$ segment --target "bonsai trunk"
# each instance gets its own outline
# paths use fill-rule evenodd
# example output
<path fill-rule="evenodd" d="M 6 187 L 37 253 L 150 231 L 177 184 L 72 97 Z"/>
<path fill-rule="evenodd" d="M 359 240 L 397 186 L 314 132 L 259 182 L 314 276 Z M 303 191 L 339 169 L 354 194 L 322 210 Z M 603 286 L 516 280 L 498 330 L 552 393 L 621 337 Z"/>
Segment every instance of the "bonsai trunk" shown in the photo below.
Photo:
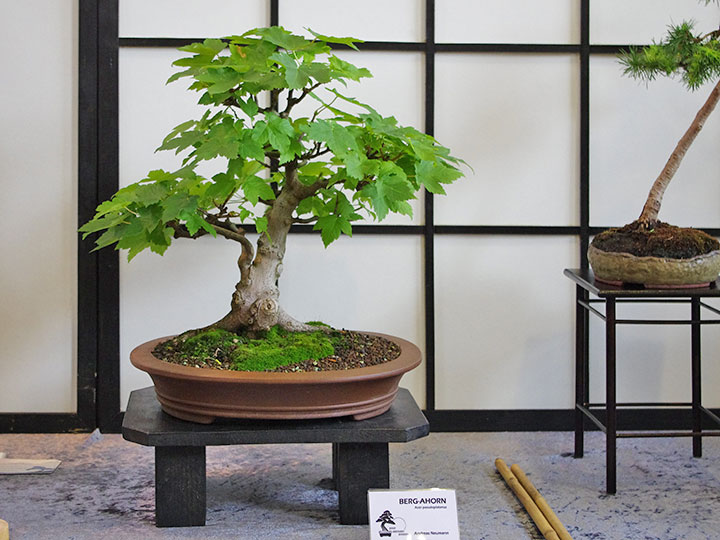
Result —
<path fill-rule="evenodd" d="M 663 196 L 665 191 L 692 143 L 704 125 L 705 121 L 712 112 L 720 99 L 720 82 L 719 80 L 688 129 L 679 141 L 665 166 L 651 188 L 647 200 L 639 217 L 638 222 L 643 230 L 652 230 L 657 222 Z"/>
<path fill-rule="evenodd" d="M 298 321 L 286 313 L 279 303 L 279 294 L 278 281 L 282 272 L 287 236 L 293 222 L 293 213 L 300 201 L 315 192 L 319 186 L 304 186 L 297 181 L 297 169 L 288 163 L 286 167 L 286 186 L 271 204 L 265 215 L 268 221 L 267 233 L 261 233 L 257 243 L 257 251 L 253 258 L 252 244 L 246 240 L 242 243 L 242 252 L 238 260 L 241 278 L 237 284 L 231 300 L 231 310 L 227 315 L 207 328 L 219 328 L 234 332 L 242 330 L 255 331 L 266 330 L 277 324 L 290 331 L 300 331 L 317 330 L 317 328 Z"/>

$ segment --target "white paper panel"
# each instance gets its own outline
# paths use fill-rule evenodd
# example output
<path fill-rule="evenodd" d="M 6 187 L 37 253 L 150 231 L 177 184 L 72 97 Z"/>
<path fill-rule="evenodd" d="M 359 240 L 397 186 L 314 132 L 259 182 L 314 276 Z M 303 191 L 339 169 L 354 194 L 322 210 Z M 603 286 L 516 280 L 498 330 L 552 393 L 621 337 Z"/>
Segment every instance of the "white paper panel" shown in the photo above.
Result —
<path fill-rule="evenodd" d="M 362 79 L 358 82 L 349 81 L 346 88 L 339 84 L 338 90 L 370 105 L 385 116 L 394 116 L 400 124 L 410 126 L 423 131 L 424 115 L 425 82 L 424 71 L 424 55 L 419 53 L 403 52 L 335 51 L 337 56 L 360 67 L 368 68 L 374 77 Z"/>
<path fill-rule="evenodd" d="M 617 402 L 691 402 L 691 381 L 690 326 L 658 326 L 618 325 L 616 338 L 617 392 Z M 720 380 L 720 369 L 717 361 L 720 342 L 720 326 L 709 325 L 702 328 L 703 380 L 703 402 L 706 407 L 717 407 L 720 402 L 720 397 L 716 391 Z M 604 323 L 595 316 L 591 316 L 591 360 L 590 369 L 592 402 L 605 402 L 605 370 Z M 688 319 L 690 315 L 690 304 L 618 304 L 617 319 Z M 718 318 L 703 309 L 703 319 Z"/>
<path fill-rule="evenodd" d="M 337 327 L 388 333 L 408 339 L 424 349 L 423 287 L 422 283 L 421 242 L 420 237 L 359 236 L 341 239 L 326 250 L 318 235 L 291 235 L 280 282 L 282 303 L 286 310 L 300 320 L 320 320 Z M 234 286 L 239 278 L 236 265 L 239 250 L 234 243 L 220 239 L 203 238 L 197 241 L 179 240 L 161 257 L 144 251 L 129 264 L 123 260 L 121 266 L 121 405 L 125 407 L 130 391 L 151 384 L 149 376 L 133 368 L 129 361 L 130 350 L 144 341 L 208 324 L 220 318 L 227 312 Z M 402 386 L 410 389 L 419 402 L 424 402 L 424 369 L 423 365 L 403 378 Z"/>
<path fill-rule="evenodd" d="M 342 237 L 326 249 L 318 236 L 296 235 L 289 239 L 283 274 L 280 282 L 281 296 L 288 311 L 301 320 L 321 320 L 336 327 L 380 332 L 398 336 L 415 343 L 424 352 L 424 296 L 422 252 L 422 239 L 418 236 L 357 235 L 352 238 Z M 401 386 L 409 388 L 421 407 L 425 399 L 424 364 L 402 378 Z"/>
<path fill-rule="evenodd" d="M 226 314 L 229 309 L 231 295 L 239 278 L 236 262 L 240 251 L 234 242 L 207 237 L 195 241 L 182 239 L 175 242 L 162 257 L 145 250 L 128 264 L 125 253 L 121 255 L 120 274 L 120 322 L 121 408 L 125 408 L 130 391 L 153 384 L 150 377 L 132 366 L 129 360 L 130 351 L 139 344 L 154 338 L 175 334 L 212 323 Z"/>
<path fill-rule="evenodd" d="M 720 361 L 718 361 L 720 346 L 720 326 L 712 325 L 703 326 L 702 333 L 701 347 L 702 355 L 702 387 L 703 405 L 712 408 L 716 408 L 720 407 L 720 393 L 717 392 L 717 388 L 720 387 Z M 720 301 L 716 299 L 709 299 L 704 302 L 710 305 L 716 309 L 720 309 Z M 681 364 L 686 357 L 688 359 L 685 363 L 685 368 L 689 373 L 689 356 L 679 356 Z M 703 309 L 702 318 L 711 318 L 715 317 L 709 312 Z M 686 349 L 683 354 L 688 355 L 688 350 Z"/>
<path fill-rule="evenodd" d="M 687 91 L 679 81 L 661 78 L 646 85 L 622 75 L 622 67 L 611 57 L 598 57 L 591 60 L 590 84 L 590 224 L 597 226 L 623 225 L 638 217 L 652 184 L 710 92 L 710 84 L 694 92 Z M 660 219 L 678 225 L 702 227 L 720 227 L 720 152 L 720 114 L 716 111 L 709 119 L 689 151 L 665 194 Z"/>
<path fill-rule="evenodd" d="M 189 119 L 199 119 L 207 107 L 196 105 L 201 93 L 186 91 L 190 83 L 189 79 L 181 79 L 168 85 L 164 82 L 178 70 L 170 65 L 184 54 L 172 49 L 121 48 L 119 55 L 119 120 L 120 184 L 126 185 L 144 178 L 149 170 L 160 168 L 175 170 L 180 166 L 182 160 L 171 151 L 153 153 L 173 127 Z"/>
<path fill-rule="evenodd" d="M 12 9 L 5 9 L 0 45 L 6 51 L 14 51 L 3 59 L 3 70 L 13 76 L 4 77 L 0 90 L 0 126 L 0 173 L 4 187 L 0 227 L 4 255 L 0 259 L 0 321 L 0 412 L 75 412 L 76 386 L 77 204 L 77 105 L 77 2 L 46 1 L 14 4 Z M 27 28 L 42 36 L 43 40 L 27 40 Z M 37 58 L 43 58 L 43 70 L 37 70 Z"/>
<path fill-rule="evenodd" d="M 368 68 L 374 77 L 356 82 L 348 82 L 347 88 L 338 85 L 338 90 L 371 106 L 384 116 L 394 116 L 400 125 L 411 126 L 423 132 L 424 114 L 424 56 L 418 53 L 392 52 L 342 52 L 335 53 L 341 58 L 358 66 Z M 418 192 L 417 199 L 411 202 L 413 209 L 413 218 L 390 213 L 380 224 L 423 224 L 423 194 Z M 363 223 L 372 224 L 379 222 L 368 219 Z M 351 104 L 347 110 L 354 110 Z"/>
<path fill-rule="evenodd" d="M 677 24 L 685 20 L 692 20 L 698 23 L 697 29 L 717 30 L 720 20 L 720 10 L 715 3 L 707 7 L 699 0 L 603 0 L 590 2 L 590 43 L 603 44 L 647 44 L 662 38 L 668 25 L 673 23 Z"/>
<path fill-rule="evenodd" d="M 201 2 L 194 0 L 119 0 L 119 37 L 188 37 L 192 38 L 219 37 L 242 33 L 253 28 L 269 25 L 269 2 L 265 0 L 205 0 Z"/>
<path fill-rule="evenodd" d="M 177 125 L 187 120 L 201 118 L 207 107 L 196 104 L 202 93 L 186 90 L 191 83 L 190 79 L 181 79 L 166 86 L 167 79 L 178 70 L 170 64 L 185 54 L 173 49 L 122 48 L 119 57 L 119 166 L 121 187 L 146 177 L 149 170 L 161 168 L 174 171 L 180 167 L 185 151 L 178 157 L 171 151 L 154 152 L 166 135 Z M 225 160 L 218 159 L 202 163 L 196 170 L 208 177 L 217 173 L 220 167 L 225 167 Z"/>
<path fill-rule="evenodd" d="M 437 0 L 436 5 L 436 42 L 441 43 L 535 43 L 540 44 L 553 43 L 562 44 L 579 42 L 579 2 L 571 0 L 545 0 L 541 2 L 530 0 Z"/>
<path fill-rule="evenodd" d="M 436 81 L 435 132 L 438 139 L 473 168 L 466 177 L 447 188 L 448 198 L 438 197 L 435 204 L 435 219 L 437 224 L 502 225 L 574 225 L 578 223 L 578 178 L 579 174 L 578 141 L 578 59 L 572 56 L 507 55 L 485 54 L 438 54 L 436 62 Z"/>
<path fill-rule="evenodd" d="M 0 89 L 0 174 L 4 188 L 0 215 L 3 255 L 0 259 L 0 344 L 0 412 L 72 412 L 76 411 L 77 181 L 77 2 L 43 1 L 15 3 L 3 11 L 3 31 L 0 35 L 0 47 L 7 52 L 3 60 L 4 77 Z M 28 40 L 28 29 L 41 38 Z"/>
<path fill-rule="evenodd" d="M 279 0 L 279 21 L 282 26 L 297 33 L 303 33 L 306 27 L 322 34 L 342 37 L 350 36 L 367 41 L 382 41 L 415 42 L 424 40 L 424 0 L 394 0 L 390 2 L 383 0 L 365 0 L 361 2 L 339 2 L 335 0 Z"/>
<path fill-rule="evenodd" d="M 574 285 L 562 275 L 563 268 L 577 266 L 578 243 L 574 238 L 494 236 L 438 236 L 435 240 L 436 367 L 437 409 L 520 409 L 572 407 L 574 391 Z"/>

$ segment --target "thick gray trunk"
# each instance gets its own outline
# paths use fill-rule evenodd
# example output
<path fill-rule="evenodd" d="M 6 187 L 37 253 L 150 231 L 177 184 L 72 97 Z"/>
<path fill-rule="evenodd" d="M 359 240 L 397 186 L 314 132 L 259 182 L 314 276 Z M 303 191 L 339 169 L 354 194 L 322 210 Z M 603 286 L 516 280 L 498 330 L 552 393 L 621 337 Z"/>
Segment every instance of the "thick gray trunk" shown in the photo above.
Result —
<path fill-rule="evenodd" d="M 282 273 L 287 237 L 293 222 L 293 213 L 300 201 L 314 192 L 315 186 L 303 186 L 297 180 L 297 172 L 290 168 L 286 172 L 286 185 L 266 214 L 268 221 L 267 233 L 260 234 L 254 259 L 250 261 L 245 248 L 238 262 L 242 279 L 237 283 L 231 302 L 231 311 L 222 319 L 212 326 L 234 331 L 245 329 L 253 331 L 266 330 L 278 324 L 291 331 L 307 331 L 315 328 L 300 322 L 288 315 L 280 306 L 279 297 L 278 281 Z"/>

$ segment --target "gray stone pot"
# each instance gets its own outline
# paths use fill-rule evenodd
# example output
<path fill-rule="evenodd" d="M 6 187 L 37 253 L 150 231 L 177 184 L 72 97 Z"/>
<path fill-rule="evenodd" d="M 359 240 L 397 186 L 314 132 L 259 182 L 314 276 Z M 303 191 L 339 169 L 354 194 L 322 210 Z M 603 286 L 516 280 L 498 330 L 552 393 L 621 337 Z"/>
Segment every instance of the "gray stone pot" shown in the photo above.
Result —
<path fill-rule="evenodd" d="M 588 250 L 588 260 L 597 279 L 613 284 L 632 283 L 642 284 L 651 288 L 703 287 L 716 280 L 720 271 L 720 250 L 715 251 L 688 259 L 675 259 L 646 256 L 640 257 L 625 253 L 605 252 L 591 245 Z"/>

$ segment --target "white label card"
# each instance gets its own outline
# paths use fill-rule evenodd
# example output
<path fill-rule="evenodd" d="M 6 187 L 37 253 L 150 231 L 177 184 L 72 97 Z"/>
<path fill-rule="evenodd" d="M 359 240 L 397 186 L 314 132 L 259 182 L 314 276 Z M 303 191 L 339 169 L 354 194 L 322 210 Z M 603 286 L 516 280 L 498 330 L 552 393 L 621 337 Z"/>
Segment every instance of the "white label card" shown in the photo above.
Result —
<path fill-rule="evenodd" d="M 368 499 L 370 540 L 459 540 L 459 534 L 455 490 L 447 489 L 431 489 L 427 490 L 368 490 Z"/>

